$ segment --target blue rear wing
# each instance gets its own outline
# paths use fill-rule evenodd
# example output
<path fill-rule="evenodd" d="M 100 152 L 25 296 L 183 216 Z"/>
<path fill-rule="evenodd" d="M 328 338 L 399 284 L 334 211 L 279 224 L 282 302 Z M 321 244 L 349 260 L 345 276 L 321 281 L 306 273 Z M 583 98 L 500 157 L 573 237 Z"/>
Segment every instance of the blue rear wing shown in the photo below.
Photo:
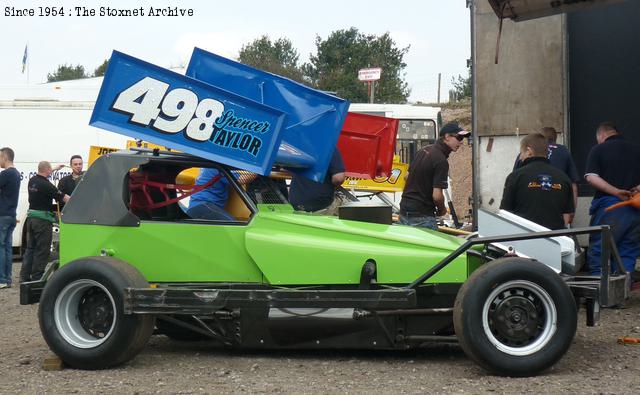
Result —
<path fill-rule="evenodd" d="M 276 156 L 275 163 L 317 181 L 323 180 L 348 112 L 349 102 L 345 100 L 308 87 L 286 78 L 256 69 L 195 47 L 185 75 L 210 84 L 231 91 L 239 95 L 282 111 L 287 115 L 282 134 L 282 141 Z"/>
<path fill-rule="evenodd" d="M 111 131 L 165 146 L 198 156 L 261 174 L 268 174 L 271 170 L 280 142 L 285 113 L 219 88 L 151 64 L 114 50 L 95 105 L 90 124 Z"/>
<path fill-rule="evenodd" d="M 263 72 L 204 51 L 196 49 L 185 76 L 143 61 L 117 51 L 113 52 L 91 119 L 91 125 L 139 139 L 155 143 L 211 160 L 267 176 L 274 165 L 281 165 L 314 180 L 323 179 L 347 113 L 348 102 L 312 89 L 275 75 Z"/>

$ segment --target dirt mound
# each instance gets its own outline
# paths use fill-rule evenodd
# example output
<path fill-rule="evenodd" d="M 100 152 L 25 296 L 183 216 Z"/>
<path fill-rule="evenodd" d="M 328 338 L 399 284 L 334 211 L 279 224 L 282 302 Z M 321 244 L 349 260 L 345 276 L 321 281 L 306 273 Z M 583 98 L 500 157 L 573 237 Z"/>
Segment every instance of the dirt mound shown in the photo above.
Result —
<path fill-rule="evenodd" d="M 461 221 L 471 221 L 472 217 L 471 209 L 472 187 L 472 147 L 469 139 L 457 152 L 451 154 L 449 161 L 450 163 L 450 175 L 452 182 L 450 188 L 455 209 Z M 442 117 L 444 123 L 453 121 L 457 121 L 464 130 L 471 130 L 472 126 L 471 121 L 471 104 L 460 104 L 442 107 Z"/>

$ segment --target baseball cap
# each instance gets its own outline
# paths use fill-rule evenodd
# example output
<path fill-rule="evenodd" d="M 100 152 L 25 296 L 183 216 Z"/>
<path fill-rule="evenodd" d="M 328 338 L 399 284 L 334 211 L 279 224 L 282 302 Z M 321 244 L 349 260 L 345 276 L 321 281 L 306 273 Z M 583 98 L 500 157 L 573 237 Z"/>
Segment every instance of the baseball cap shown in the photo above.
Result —
<path fill-rule="evenodd" d="M 461 138 L 469 136 L 471 133 L 470 131 L 466 131 L 460 127 L 458 123 L 456 122 L 451 122 L 446 124 L 442 127 L 440 131 L 440 135 L 450 134 L 451 135 L 456 135 L 456 136 Z"/>

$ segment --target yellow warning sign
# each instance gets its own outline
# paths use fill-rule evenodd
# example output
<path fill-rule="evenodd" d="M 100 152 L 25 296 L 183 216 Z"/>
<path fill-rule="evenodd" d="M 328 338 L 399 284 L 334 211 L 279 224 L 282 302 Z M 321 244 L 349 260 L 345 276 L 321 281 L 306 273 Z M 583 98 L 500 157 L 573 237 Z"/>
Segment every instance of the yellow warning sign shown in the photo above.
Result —
<path fill-rule="evenodd" d="M 162 151 L 171 151 L 178 152 L 180 151 L 175 151 L 168 148 L 167 147 L 143 141 L 135 140 L 127 140 L 127 149 L 135 148 L 154 149 L 158 149 Z"/>
<path fill-rule="evenodd" d="M 394 161 L 392 167 L 391 175 L 387 177 L 368 179 L 352 177 L 346 177 L 345 182 L 341 185 L 346 189 L 350 189 L 371 191 L 394 192 L 402 192 L 404 188 L 408 171 L 408 164 L 399 162 L 399 156 L 394 156 Z"/>
<path fill-rule="evenodd" d="M 91 166 L 92 163 L 101 156 L 105 155 L 109 153 L 117 151 L 123 148 L 117 148 L 98 146 L 90 146 L 89 155 L 89 161 L 88 165 Z M 126 149 L 135 148 L 154 149 L 158 149 L 164 151 L 171 150 L 166 147 L 151 143 L 142 141 L 128 140 L 126 145 Z M 173 152 L 179 152 L 178 150 Z"/>
<path fill-rule="evenodd" d="M 119 148 L 115 148 L 98 146 L 90 146 L 89 153 L 88 166 L 91 166 L 93 162 L 102 156 L 110 153 L 113 152 L 120 150 Z"/>

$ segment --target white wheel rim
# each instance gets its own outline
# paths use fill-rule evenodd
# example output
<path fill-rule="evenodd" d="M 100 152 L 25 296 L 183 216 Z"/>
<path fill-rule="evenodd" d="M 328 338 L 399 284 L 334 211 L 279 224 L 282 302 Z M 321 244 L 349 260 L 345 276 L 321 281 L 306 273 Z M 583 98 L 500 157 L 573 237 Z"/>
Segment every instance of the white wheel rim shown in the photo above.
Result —
<path fill-rule="evenodd" d="M 521 280 L 514 280 L 500 285 L 493 290 L 485 302 L 482 311 L 482 324 L 485 336 L 501 352 L 515 356 L 527 356 L 536 353 L 549 343 L 557 330 L 557 310 L 551 297 L 542 287 L 532 282 Z M 523 324 L 512 321 L 513 317 L 497 316 L 496 307 L 502 308 L 502 303 L 506 303 L 509 298 L 513 298 L 520 303 L 526 304 L 527 299 L 532 306 L 536 304 L 536 334 L 532 339 L 525 341 L 519 346 L 508 344 L 497 336 L 496 326 L 507 327 L 512 324 L 516 329 Z M 544 313 L 544 320 L 541 324 L 538 317 L 540 313 Z M 510 311 L 508 307 L 504 307 L 504 311 Z M 526 318 L 531 320 L 530 313 Z M 513 314 L 517 317 L 518 311 Z"/>
<path fill-rule="evenodd" d="M 56 299 L 54 310 L 54 319 L 56 327 L 61 336 L 70 344 L 76 347 L 84 349 L 94 348 L 102 344 L 109 338 L 112 333 L 116 323 L 116 307 L 112 296 L 108 290 L 101 284 L 93 280 L 85 279 L 81 279 L 73 282 L 64 287 Z M 93 293 L 104 299 L 101 293 L 106 294 L 108 303 L 95 311 L 90 311 L 94 318 L 100 318 L 100 316 L 108 315 L 110 308 L 112 317 L 108 330 L 99 332 L 87 330 L 87 323 L 79 316 L 82 312 L 86 315 L 87 311 L 81 307 L 89 293 Z"/>

